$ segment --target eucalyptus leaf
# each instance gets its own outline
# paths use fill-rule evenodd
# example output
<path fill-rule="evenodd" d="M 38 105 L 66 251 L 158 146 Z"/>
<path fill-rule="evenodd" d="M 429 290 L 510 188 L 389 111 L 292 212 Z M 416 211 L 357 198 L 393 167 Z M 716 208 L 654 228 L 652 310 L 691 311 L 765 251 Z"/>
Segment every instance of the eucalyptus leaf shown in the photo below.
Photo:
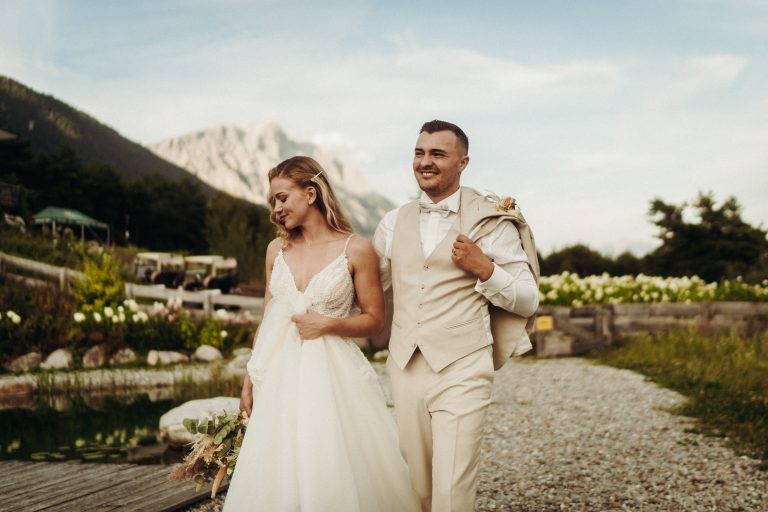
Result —
<path fill-rule="evenodd" d="M 182 421 L 183 425 L 187 430 L 189 432 L 193 434 L 197 434 L 197 428 L 198 420 L 194 419 L 187 418 Z"/>

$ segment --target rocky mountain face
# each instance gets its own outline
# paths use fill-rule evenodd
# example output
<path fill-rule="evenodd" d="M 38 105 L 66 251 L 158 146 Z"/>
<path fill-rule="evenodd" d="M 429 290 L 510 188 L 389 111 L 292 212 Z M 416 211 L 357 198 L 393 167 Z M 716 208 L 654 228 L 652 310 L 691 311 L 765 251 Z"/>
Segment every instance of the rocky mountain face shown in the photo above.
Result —
<path fill-rule="evenodd" d="M 143 146 L 125 138 L 113 129 L 85 113 L 49 95 L 37 92 L 8 77 L 0 75 L 0 130 L 11 134 L 28 143 L 32 153 L 45 155 L 55 152 L 63 145 L 70 146 L 84 163 L 97 162 L 107 164 L 128 180 L 154 174 L 158 174 L 173 181 L 192 180 L 206 195 L 211 196 L 215 191 L 208 185 L 199 180 L 183 169 L 157 156 Z"/>
<path fill-rule="evenodd" d="M 283 160 L 298 155 L 311 156 L 323 166 L 341 202 L 358 232 L 368 236 L 372 235 L 380 218 L 394 206 L 391 202 L 371 189 L 359 172 L 340 161 L 334 154 L 312 143 L 292 140 L 276 122 L 256 124 L 244 128 L 232 125 L 222 125 L 154 143 L 148 147 L 157 155 L 188 171 L 212 187 L 257 204 L 267 204 L 269 189 L 267 174 L 270 169 Z"/>

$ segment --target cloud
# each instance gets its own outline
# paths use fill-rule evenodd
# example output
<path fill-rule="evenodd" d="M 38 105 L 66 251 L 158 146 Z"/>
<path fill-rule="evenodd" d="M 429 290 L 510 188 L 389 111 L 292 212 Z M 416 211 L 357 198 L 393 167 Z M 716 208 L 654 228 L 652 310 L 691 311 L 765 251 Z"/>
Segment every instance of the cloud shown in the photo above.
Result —
<path fill-rule="evenodd" d="M 43 92 L 52 94 L 98 118 L 134 140 L 147 143 L 214 125 L 275 119 L 295 138 L 328 144 L 359 169 L 383 193 L 400 202 L 411 196 L 415 187 L 410 170 L 412 146 L 421 123 L 438 116 L 459 123 L 470 135 L 472 160 L 465 178 L 468 184 L 518 196 L 544 250 L 578 241 L 607 246 L 622 238 L 628 245 L 652 243 L 655 231 L 644 215 L 654 194 L 670 201 L 685 200 L 701 190 L 713 190 L 718 198 L 734 193 L 745 205 L 745 217 L 753 222 L 768 219 L 768 207 L 760 195 L 766 188 L 768 94 L 751 84 L 766 71 L 758 54 L 712 40 L 651 53 L 641 45 L 618 45 L 610 50 L 569 47 L 567 35 L 555 47 L 527 53 L 526 48 L 491 44 L 504 36 L 492 31 L 476 44 L 466 45 L 442 34 L 432 38 L 390 22 L 382 33 L 364 34 L 370 14 L 365 8 L 325 7 L 295 15 L 298 26 L 276 23 L 291 9 L 278 2 L 249 8 L 247 26 L 216 18 L 218 29 L 209 31 L 188 13 L 183 16 L 183 33 L 154 34 L 175 15 L 175 9 L 162 6 L 151 12 L 151 25 L 136 16 L 125 26 L 141 28 L 137 44 L 130 30 L 108 37 L 113 28 L 108 24 L 79 36 L 70 30 L 64 48 L 56 22 L 56 3 L 41 2 L 0 22 L 0 70 Z M 312 17 L 325 10 L 330 24 L 315 24 Z M 711 53 L 689 49 L 714 48 Z"/>

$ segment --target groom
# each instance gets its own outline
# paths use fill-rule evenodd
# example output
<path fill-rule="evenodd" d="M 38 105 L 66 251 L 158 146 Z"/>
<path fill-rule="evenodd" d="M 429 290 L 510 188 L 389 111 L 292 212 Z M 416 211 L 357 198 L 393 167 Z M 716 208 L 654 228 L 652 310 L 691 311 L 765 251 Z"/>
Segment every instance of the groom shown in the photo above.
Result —
<path fill-rule="evenodd" d="M 538 265 L 531 232 L 512 200 L 490 199 L 460 185 L 460 178 L 469 161 L 467 136 L 456 124 L 436 120 L 423 124 L 415 146 L 413 169 L 422 197 L 387 213 L 377 228 L 373 243 L 381 259 L 383 286 L 393 286 L 394 309 L 387 367 L 391 380 L 401 448 L 410 470 L 412 483 L 421 500 L 422 511 L 474 511 L 481 438 L 490 401 L 494 373 L 510 356 L 521 354 L 531 348 L 525 325 L 538 306 Z"/>

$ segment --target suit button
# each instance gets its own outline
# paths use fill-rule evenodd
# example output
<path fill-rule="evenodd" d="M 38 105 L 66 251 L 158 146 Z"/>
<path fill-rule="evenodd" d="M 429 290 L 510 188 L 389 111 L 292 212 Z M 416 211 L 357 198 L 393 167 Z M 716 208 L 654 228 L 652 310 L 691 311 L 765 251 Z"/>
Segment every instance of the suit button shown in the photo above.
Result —
<path fill-rule="evenodd" d="M 415 348 L 417 346 L 415 343 L 411 345 L 411 348 Z"/>
<path fill-rule="evenodd" d="M 418 308 L 421 309 L 423 308 L 423 304 L 420 304 L 419 303 Z"/>
<path fill-rule="evenodd" d="M 421 286 L 422 291 L 423 290 L 425 289 L 425 285 L 423 283 Z"/>
<path fill-rule="evenodd" d="M 429 270 L 429 266 L 428 265 L 424 265 L 423 268 L 425 270 Z"/>

